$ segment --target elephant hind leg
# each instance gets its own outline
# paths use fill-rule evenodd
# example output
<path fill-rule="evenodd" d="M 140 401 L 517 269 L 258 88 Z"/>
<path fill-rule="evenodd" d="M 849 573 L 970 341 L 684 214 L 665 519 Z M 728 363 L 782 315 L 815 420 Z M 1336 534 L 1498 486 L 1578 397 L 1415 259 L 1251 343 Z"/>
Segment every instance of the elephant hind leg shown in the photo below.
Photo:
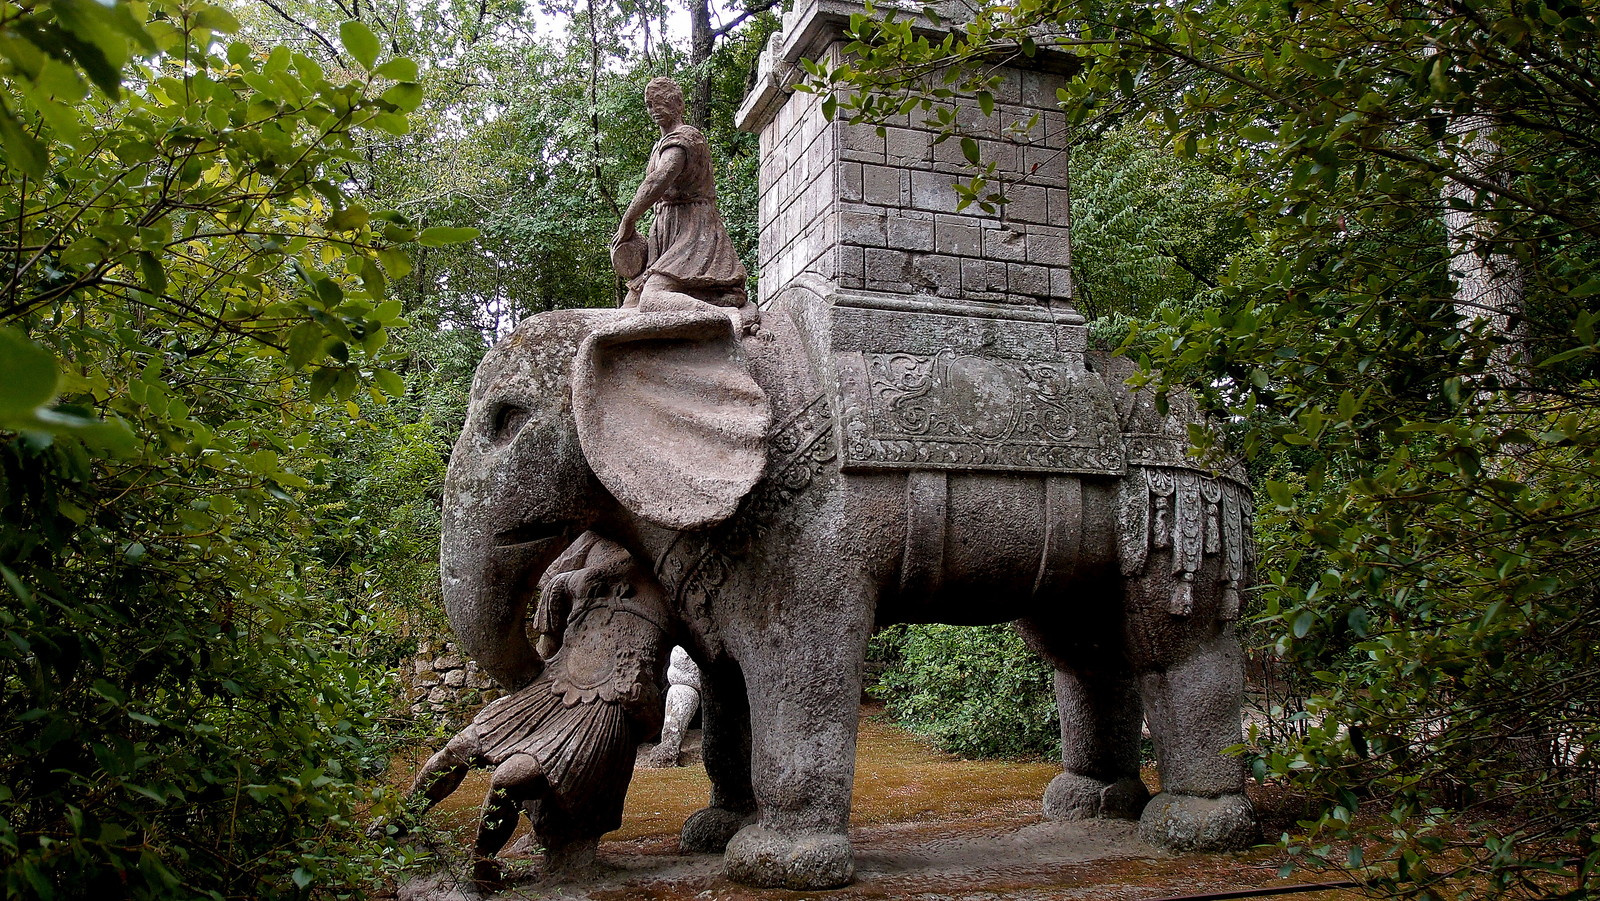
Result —
<path fill-rule="evenodd" d="M 1161 770 L 1163 790 L 1150 804 L 1141 819 L 1140 836 L 1151 843 L 1177 850 L 1236 850 L 1253 844 L 1259 836 L 1253 809 L 1244 792 L 1244 768 L 1240 761 L 1224 753 L 1224 749 L 1241 741 L 1242 653 L 1230 629 L 1223 629 L 1172 666 L 1143 675 L 1144 695 Z"/>
<path fill-rule="evenodd" d="M 1061 722 L 1063 773 L 1053 780 L 1045 793 L 1044 808 L 1047 818 L 1064 820 L 1100 817 L 1131 819 L 1138 818 L 1150 796 L 1140 774 L 1140 735 L 1143 712 L 1131 673 L 1056 669 L 1054 684 Z"/>
<path fill-rule="evenodd" d="M 1068 820 L 1099 817 L 1137 819 L 1150 796 L 1140 776 L 1140 734 L 1144 715 L 1133 670 L 1119 652 L 1106 651 L 1106 644 L 1091 642 L 1081 646 L 1064 638 L 1070 627 L 1057 624 L 1052 627 L 1036 621 L 1023 621 L 1017 625 L 1026 642 L 1055 667 L 1054 688 L 1060 716 L 1063 773 L 1052 780 L 1044 795 L 1044 813 L 1049 819 Z"/>

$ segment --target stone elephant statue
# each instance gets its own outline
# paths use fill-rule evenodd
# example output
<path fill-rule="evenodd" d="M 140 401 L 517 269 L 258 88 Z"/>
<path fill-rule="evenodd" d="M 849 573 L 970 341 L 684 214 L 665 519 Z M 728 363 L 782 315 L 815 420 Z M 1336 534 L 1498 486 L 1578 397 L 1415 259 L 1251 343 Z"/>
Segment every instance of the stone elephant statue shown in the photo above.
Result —
<path fill-rule="evenodd" d="M 864 654 L 873 629 L 892 622 L 1016 623 L 1030 646 L 1053 664 L 1062 723 L 1064 772 L 1049 785 L 1043 804 L 1049 817 L 1137 817 L 1146 840 L 1177 849 L 1237 849 L 1257 834 L 1240 763 L 1223 752 L 1241 739 L 1242 660 L 1233 625 L 1250 562 L 1249 492 L 1236 472 L 1213 473 L 1184 456 L 1191 405 L 1176 397 L 1169 412 L 1123 386 L 1128 366 L 1071 348 L 1036 359 L 994 337 L 992 323 L 899 318 L 915 352 L 862 353 L 853 332 L 818 324 L 816 297 L 800 297 L 763 310 L 759 335 L 743 335 L 723 310 L 567 310 L 532 316 L 489 351 L 476 373 L 466 423 L 448 465 L 441 558 L 445 605 L 464 649 L 509 690 L 539 674 L 523 620 L 542 570 L 577 536 L 588 529 L 628 549 L 659 584 L 677 634 L 702 668 L 705 765 L 712 781 L 711 804 L 684 823 L 685 849 L 724 852 L 729 877 L 753 885 L 820 889 L 848 883 L 855 865 L 847 833 Z M 1152 800 L 1139 776 L 1141 723 L 1147 721 L 1156 747 L 1163 791 Z M 880 333 L 872 350 L 895 345 Z"/>

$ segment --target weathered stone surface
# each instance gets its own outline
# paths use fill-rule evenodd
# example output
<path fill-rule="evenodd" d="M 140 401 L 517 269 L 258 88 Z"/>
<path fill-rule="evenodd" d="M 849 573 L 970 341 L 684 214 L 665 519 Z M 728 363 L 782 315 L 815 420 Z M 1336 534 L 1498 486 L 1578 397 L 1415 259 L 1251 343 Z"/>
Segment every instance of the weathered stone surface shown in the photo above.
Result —
<path fill-rule="evenodd" d="M 1007 274 L 1007 287 L 1010 293 L 1017 295 L 1026 295 L 1041 298 L 1048 298 L 1050 294 L 1049 269 L 1043 266 L 1009 263 L 1006 268 Z"/>
<path fill-rule="evenodd" d="M 734 834 L 754 820 L 754 813 L 740 813 L 723 808 L 709 807 L 695 812 L 686 820 L 681 832 L 680 849 L 690 853 L 723 853 Z"/>
<path fill-rule="evenodd" d="M 613 268 L 630 286 L 624 306 L 648 310 L 681 309 L 696 303 L 735 308 L 747 306 L 746 286 L 747 272 L 731 242 L 718 209 L 714 173 L 708 142 L 698 129 L 683 122 L 684 102 L 680 87 L 671 78 L 653 78 L 645 88 L 645 104 L 651 119 L 659 128 L 662 136 L 653 147 L 645 176 L 625 211 L 611 244 Z M 648 238 L 640 237 L 636 224 L 647 211 L 654 214 Z M 807 157 L 803 156 L 788 171 L 795 177 L 805 179 Z M 800 232 L 791 224 L 790 235 Z"/>
<path fill-rule="evenodd" d="M 886 242 L 886 213 L 880 209 L 863 209 L 842 211 L 840 218 L 840 239 L 865 247 L 883 247 Z"/>
<path fill-rule="evenodd" d="M 858 197 L 840 199 L 857 199 L 869 204 L 895 208 L 901 208 L 910 202 L 910 180 L 909 173 L 903 169 L 884 166 L 864 165 L 862 169 L 861 184 L 861 191 Z"/>
<path fill-rule="evenodd" d="M 894 468 L 1121 474 L 1124 468 L 1122 443 L 1109 393 L 1103 383 L 1070 358 L 1050 366 L 1019 347 L 1020 360 L 1000 357 L 983 344 L 981 321 L 951 317 L 881 313 L 875 316 L 855 314 L 865 326 L 856 336 L 876 336 L 878 353 L 842 353 L 837 359 L 840 382 L 843 467 L 848 470 Z M 974 332 L 963 340 L 953 338 L 964 326 Z M 906 352 L 907 346 L 928 352 L 940 344 L 944 348 L 931 353 Z"/>
<path fill-rule="evenodd" d="M 907 210 L 891 211 L 887 219 L 887 242 L 889 247 L 901 250 L 926 252 L 934 250 L 934 227 L 935 217 L 931 214 Z"/>
<path fill-rule="evenodd" d="M 869 163 L 884 164 L 886 159 L 884 138 L 876 133 L 875 128 L 869 125 L 846 125 L 840 125 L 840 154 L 843 159 Z"/>
<path fill-rule="evenodd" d="M 865 248 L 865 264 L 866 286 L 869 290 L 888 291 L 899 291 L 905 286 L 905 274 L 908 258 L 905 252 L 897 250 L 881 248 Z"/>
<path fill-rule="evenodd" d="M 1024 224 L 1048 224 L 1053 221 L 1047 210 L 1047 194 L 1044 186 L 1025 184 L 1016 184 L 1004 188 L 1009 201 L 1003 208 L 1006 221 Z M 1067 215 L 1062 214 L 1057 221 L 1064 223 L 1068 221 Z"/>
<path fill-rule="evenodd" d="M 958 198 L 953 187 L 953 179 L 950 175 L 932 171 L 918 169 L 910 171 L 910 184 L 911 206 L 917 210 L 952 213 L 956 212 Z"/>
<path fill-rule="evenodd" d="M 841 834 L 816 833 L 794 836 L 754 826 L 743 828 L 727 845 L 728 878 L 754 886 L 795 889 L 831 888 L 849 884 L 854 872 L 854 859 L 848 839 Z"/>
<path fill-rule="evenodd" d="M 700 706 L 700 671 L 684 647 L 673 647 L 667 677 L 668 687 L 660 742 L 645 757 L 646 765 L 657 768 L 675 767 L 679 765 L 685 735 Z"/>
<path fill-rule="evenodd" d="M 1046 789 L 1043 802 L 1044 815 L 1051 820 L 1071 820 L 1095 818 L 1138 819 L 1150 798 L 1150 793 L 1140 778 L 1128 776 L 1112 782 L 1107 782 L 1065 771 L 1053 779 Z"/>
<path fill-rule="evenodd" d="M 866 638 L 875 622 L 892 621 L 910 598 L 919 617 L 961 605 L 975 590 L 1014 600 L 988 611 L 996 620 L 1023 617 L 1025 637 L 1057 665 L 1064 720 L 1087 737 L 1063 745 L 1071 771 L 1108 773 L 1093 801 L 1061 782 L 1053 792 L 1052 809 L 1124 816 L 1134 807 L 1140 693 L 1161 751 L 1164 785 L 1202 797 L 1238 791 L 1243 773 L 1220 749 L 1238 741 L 1239 660 L 1228 608 L 1240 515 L 1227 488 L 1197 471 L 1167 531 L 1120 517 L 1125 424 L 1141 422 L 1142 401 L 1087 365 L 1085 330 L 1051 309 L 897 294 L 823 293 L 808 288 L 762 314 L 762 337 L 735 337 L 730 320 L 715 311 L 652 315 L 621 311 L 566 311 L 534 317 L 484 359 L 446 488 L 445 597 L 460 633 L 487 644 L 473 649 L 509 675 L 523 636 L 514 588 L 539 569 L 564 530 L 591 526 L 638 538 L 629 555 L 651 564 L 669 615 L 707 657 L 705 754 L 716 812 L 700 815 L 685 832 L 686 846 L 713 847 L 758 807 L 763 818 L 727 846 L 729 873 L 760 884 L 824 886 L 849 877 L 849 764 Z M 652 508 L 686 480 L 659 467 L 667 453 L 696 461 L 693 476 L 712 474 L 728 454 L 685 426 L 698 421 L 738 421 L 748 388 L 733 389 L 743 373 L 772 404 L 761 476 L 744 493 L 708 486 L 721 510 L 697 529 L 668 525 L 678 508 Z M 633 421 L 632 439 L 652 451 L 632 458 L 629 478 L 658 480 L 654 494 L 618 494 L 595 476 L 594 466 L 619 462 L 610 444 L 586 442 L 584 405 L 627 397 L 608 411 L 620 423 L 653 404 L 694 414 Z M 1116 648 L 1115 689 L 1072 681 L 1079 665 L 1106 666 L 1081 656 L 1085 636 L 1092 645 Z M 1116 616 L 1061 618 L 1085 584 L 1122 592 L 1096 601 Z M 1138 528 L 1144 562 L 1125 573 L 1122 527 Z M 512 403 L 530 405 L 514 435 L 499 436 L 499 412 Z M 646 388 L 580 387 L 633 373 Z M 1225 532 L 1204 524 L 1214 496 Z M 749 734 L 751 708 L 759 709 L 764 729 Z"/>
<path fill-rule="evenodd" d="M 965 295 L 986 299 L 1002 299 L 1007 293 L 1006 266 L 1004 262 L 974 258 L 962 260 L 962 288 Z"/>
<path fill-rule="evenodd" d="M 942 253 L 960 256 L 975 257 L 982 257 L 982 234 L 977 220 L 952 214 L 935 216 L 935 249 Z"/>
<path fill-rule="evenodd" d="M 1163 792 L 1151 799 L 1140 818 L 1139 837 L 1150 844 L 1181 851 L 1217 851 L 1240 850 L 1256 843 L 1259 833 L 1252 805 L 1243 794 L 1227 794 L 1215 799 Z"/>
<path fill-rule="evenodd" d="M 1016 261 L 1023 261 L 1027 259 L 1029 237 L 1027 233 L 1019 229 L 997 227 L 983 229 L 983 252 L 986 257 L 993 260 Z"/>

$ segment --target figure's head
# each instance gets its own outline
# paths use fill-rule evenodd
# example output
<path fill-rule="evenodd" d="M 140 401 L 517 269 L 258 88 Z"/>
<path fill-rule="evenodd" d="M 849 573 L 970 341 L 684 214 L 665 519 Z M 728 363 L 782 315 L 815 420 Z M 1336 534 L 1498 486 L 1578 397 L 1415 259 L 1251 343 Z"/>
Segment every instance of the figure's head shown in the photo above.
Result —
<path fill-rule="evenodd" d="M 647 84 L 644 92 L 646 107 L 651 119 L 659 126 L 672 122 L 681 122 L 685 108 L 682 90 L 675 80 L 667 77 L 656 77 Z"/>

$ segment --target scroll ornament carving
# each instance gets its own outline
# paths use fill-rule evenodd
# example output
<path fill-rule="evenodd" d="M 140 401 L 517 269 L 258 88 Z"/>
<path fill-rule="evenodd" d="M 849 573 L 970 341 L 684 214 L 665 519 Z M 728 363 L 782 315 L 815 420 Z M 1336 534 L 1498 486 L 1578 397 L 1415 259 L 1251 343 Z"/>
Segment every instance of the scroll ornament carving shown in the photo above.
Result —
<path fill-rule="evenodd" d="M 845 469 L 962 469 L 1122 475 L 1123 450 L 1115 415 L 1102 382 L 1071 362 L 1017 360 L 944 351 L 935 354 L 889 353 L 841 355 L 841 369 L 855 370 L 841 380 L 845 396 L 840 399 Z"/>

